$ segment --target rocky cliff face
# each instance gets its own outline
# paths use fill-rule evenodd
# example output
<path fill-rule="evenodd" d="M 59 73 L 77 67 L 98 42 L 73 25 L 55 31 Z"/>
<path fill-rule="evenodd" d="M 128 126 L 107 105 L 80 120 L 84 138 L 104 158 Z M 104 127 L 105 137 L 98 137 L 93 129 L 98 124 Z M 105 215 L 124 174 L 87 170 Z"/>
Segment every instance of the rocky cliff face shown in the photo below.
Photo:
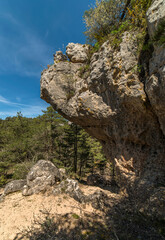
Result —
<path fill-rule="evenodd" d="M 123 36 L 119 51 L 112 49 L 110 42 L 105 42 L 97 53 L 94 53 L 90 60 L 90 64 L 87 66 L 89 46 L 70 43 L 67 47 L 66 54 L 70 60 L 61 52 L 57 52 L 54 58 L 54 64 L 46 70 L 42 71 L 41 82 L 41 98 L 45 100 L 49 103 L 62 115 L 69 120 L 82 126 L 90 134 L 100 140 L 107 156 L 115 165 L 117 180 L 122 187 L 126 187 L 133 192 L 142 212 L 147 212 L 152 211 L 152 214 L 161 217 L 164 215 L 163 208 L 164 187 L 165 159 L 165 48 L 155 46 L 149 65 L 149 72 L 146 72 L 144 82 L 140 79 L 137 68 L 138 64 L 137 54 L 136 33 L 133 34 L 126 32 Z M 152 36 L 156 27 L 160 20 L 165 17 L 165 0 L 156 0 L 148 11 L 147 16 L 149 30 L 149 34 Z M 150 209 L 150 202 L 156 206 L 159 206 L 159 211 L 152 207 Z"/>

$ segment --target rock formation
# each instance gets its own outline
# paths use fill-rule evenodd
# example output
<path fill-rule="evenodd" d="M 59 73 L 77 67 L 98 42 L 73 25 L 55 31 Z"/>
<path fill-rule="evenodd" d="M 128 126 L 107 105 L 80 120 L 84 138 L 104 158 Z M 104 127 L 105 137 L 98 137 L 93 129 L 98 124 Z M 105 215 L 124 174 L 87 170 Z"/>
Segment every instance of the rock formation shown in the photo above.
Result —
<path fill-rule="evenodd" d="M 26 180 L 21 179 L 19 180 L 14 180 L 10 182 L 7 184 L 6 185 L 4 189 L 4 195 L 6 195 L 10 193 L 16 192 L 17 191 L 21 191 L 26 184 Z"/>
<path fill-rule="evenodd" d="M 65 169 L 59 169 L 51 162 L 47 160 L 40 160 L 32 167 L 27 175 L 26 179 L 14 180 L 10 182 L 6 185 L 2 194 L 0 194 L 0 202 L 4 202 L 6 195 L 14 192 L 21 191 L 23 196 L 29 196 L 33 194 L 45 193 L 46 191 L 53 195 L 66 194 L 73 198 L 77 201 L 81 203 L 89 203 L 94 207 L 92 208 L 103 210 L 104 206 L 108 206 L 108 198 L 107 194 L 100 190 L 96 190 L 94 193 L 86 195 L 82 191 L 79 186 L 78 181 L 71 179 L 67 178 Z M 60 183 L 56 181 L 61 181 Z"/>
<path fill-rule="evenodd" d="M 26 180 L 22 179 L 18 180 L 14 180 L 6 184 L 6 185 L 3 192 L 0 196 L 0 202 L 4 201 L 6 195 L 7 195 L 14 192 L 21 191 L 22 191 L 24 187 L 26 184 Z"/>
<path fill-rule="evenodd" d="M 61 61 L 57 61 L 57 55 L 55 55 L 55 60 L 52 66 L 42 72 L 41 81 L 41 98 L 51 104 L 59 113 L 70 121 L 82 126 L 85 130 L 100 141 L 107 156 L 115 166 L 116 174 L 116 178 L 121 187 L 126 187 L 129 194 L 133 194 L 139 210 L 149 215 L 155 216 L 161 219 L 165 216 L 162 204 L 164 200 L 165 161 L 165 48 L 155 46 L 149 65 L 149 72 L 146 72 L 144 81 L 141 81 L 137 69 L 138 64 L 137 53 L 136 33 L 124 32 L 120 46 L 120 50 L 114 50 L 109 42 L 105 42 L 102 46 L 99 51 L 93 54 L 88 65 L 88 45 L 83 45 L 70 43 L 67 48 L 68 62 L 65 55 L 61 56 Z M 156 26 L 161 19 L 165 17 L 165 0 L 156 0 L 148 11 L 147 16 L 149 32 L 150 36 L 152 36 Z M 159 211 L 155 210 L 154 206 L 159 207 Z M 88 69 L 86 72 L 82 69 Z"/>
<path fill-rule="evenodd" d="M 83 202 L 84 200 L 84 195 L 79 187 L 78 182 L 75 180 L 74 180 L 67 178 L 66 180 L 62 181 L 59 185 L 55 186 L 54 191 L 53 189 L 53 194 L 56 195 L 61 194 L 65 194 L 63 193 L 67 194 L 72 197 L 76 200 L 80 202 Z"/>
<path fill-rule="evenodd" d="M 35 193 L 40 193 L 38 192 L 46 191 L 48 187 L 53 185 L 62 178 L 58 169 L 52 162 L 44 160 L 39 160 L 30 170 L 27 176 L 26 181 L 27 182 L 25 186 L 24 187 L 22 192 L 24 196 L 31 195 Z"/>
<path fill-rule="evenodd" d="M 58 185 L 54 187 L 53 193 L 55 196 L 60 194 L 64 194 L 64 193 L 75 199 L 77 201 L 81 203 L 91 203 L 92 207 L 96 209 L 100 209 L 100 210 L 104 211 L 105 206 L 108 206 L 108 197 L 106 193 L 101 190 L 97 190 L 93 193 L 91 194 L 85 195 L 80 188 L 77 181 L 72 179 L 68 179 L 67 177 L 67 179 L 63 181 Z"/>

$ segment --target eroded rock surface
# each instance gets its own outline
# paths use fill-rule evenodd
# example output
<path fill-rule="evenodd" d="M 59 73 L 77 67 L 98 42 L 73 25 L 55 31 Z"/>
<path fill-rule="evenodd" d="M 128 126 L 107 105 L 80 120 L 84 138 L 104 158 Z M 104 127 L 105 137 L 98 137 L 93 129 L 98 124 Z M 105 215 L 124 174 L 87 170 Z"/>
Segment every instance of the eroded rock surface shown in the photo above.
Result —
<path fill-rule="evenodd" d="M 10 193 L 16 192 L 17 191 L 21 191 L 26 184 L 26 180 L 20 179 L 22 180 L 14 180 L 10 182 L 5 186 L 4 190 L 4 194 L 6 195 Z"/>
<path fill-rule="evenodd" d="M 146 79 L 146 84 L 145 89 L 153 109 L 158 118 L 158 120 L 160 124 L 161 129 L 165 136 L 165 47 L 163 46 L 159 46 L 155 45 L 154 48 L 154 52 L 152 58 L 150 59 L 149 66 L 149 78 Z M 164 19 L 165 19 L 165 1 L 163 0 L 156 0 L 148 11 L 147 14 L 148 23 L 149 31 L 150 36 L 153 37 L 155 31 L 159 23 Z"/>
<path fill-rule="evenodd" d="M 56 182 L 57 181 L 61 179 L 61 177 L 60 173 L 58 169 L 52 162 L 44 160 L 40 160 L 32 167 L 27 176 L 27 183 L 24 187 L 22 192 L 24 196 L 31 195 L 35 193 L 38 193 L 42 191 L 46 191 L 48 187 L 54 185 Z"/>
<path fill-rule="evenodd" d="M 72 179 L 67 178 L 67 179 L 63 181 L 58 185 L 54 188 L 53 193 L 56 197 L 56 195 L 64 193 L 69 195 L 71 197 L 80 202 L 83 202 L 84 200 L 84 195 L 80 189 L 77 181 Z"/>
<path fill-rule="evenodd" d="M 97 53 L 94 53 L 91 58 L 88 72 L 82 75 L 82 69 L 86 65 L 81 61 L 75 61 L 77 54 L 74 50 L 77 46 L 66 48 L 71 62 L 62 61 L 57 62 L 48 69 L 42 72 L 41 81 L 41 98 L 45 100 L 49 103 L 62 115 L 69 120 L 82 126 L 90 134 L 100 140 L 102 144 L 107 157 L 114 163 L 116 171 L 118 184 L 122 187 L 127 187 L 138 199 L 139 208 L 149 200 L 151 195 L 154 194 L 156 187 L 158 193 L 163 193 L 165 180 L 165 135 L 165 100 L 164 96 L 165 80 L 165 75 L 164 48 L 155 48 L 152 59 L 150 60 L 149 73 L 144 82 L 139 79 L 137 68 L 138 64 L 138 60 L 135 53 L 137 46 L 135 37 L 136 33 L 132 34 L 125 32 L 119 51 L 113 49 L 109 42 L 105 42 Z M 156 9 L 153 17 L 159 15 L 160 6 L 165 9 L 165 0 L 160 0 L 153 3 L 160 5 Z M 152 23 L 156 24 L 156 20 L 151 20 L 150 13 L 148 16 L 149 29 L 153 30 Z M 152 203 L 158 206 L 158 195 Z M 79 50 L 84 47 L 79 44 Z M 154 6 L 153 4 L 149 10 L 149 13 Z M 163 194 L 158 194 L 161 199 Z M 152 30 L 150 30 L 150 34 L 152 35 Z M 161 212 L 159 217 L 162 217 Z"/>
<path fill-rule="evenodd" d="M 156 29 L 161 19 L 165 18 L 165 1 L 163 0 L 155 0 L 149 9 L 148 8 L 147 14 L 147 18 L 149 31 L 150 35 L 152 35 L 153 36 Z"/>
<path fill-rule="evenodd" d="M 100 209 L 100 210 L 104 211 L 105 206 L 108 206 L 108 198 L 107 194 L 102 191 L 103 190 L 98 190 L 91 194 L 85 195 L 80 188 L 77 181 L 72 179 L 67 178 L 67 179 L 63 181 L 58 185 L 54 187 L 53 193 L 55 196 L 60 194 L 64 194 L 64 193 L 75 199 L 77 201 L 81 203 L 91 203 L 92 207 L 96 209 Z"/>
<path fill-rule="evenodd" d="M 66 53 L 68 57 L 72 62 L 77 63 L 82 63 L 87 62 L 88 58 L 88 56 L 89 46 L 85 44 L 84 45 L 80 44 L 69 43 L 66 49 Z"/>
<path fill-rule="evenodd" d="M 0 202 L 4 201 L 5 200 L 5 196 L 11 193 L 17 192 L 18 191 L 22 191 L 25 185 L 26 185 L 26 181 L 25 179 L 22 179 L 18 180 L 14 180 L 6 184 L 6 185 L 2 194 L 0 194 Z"/>

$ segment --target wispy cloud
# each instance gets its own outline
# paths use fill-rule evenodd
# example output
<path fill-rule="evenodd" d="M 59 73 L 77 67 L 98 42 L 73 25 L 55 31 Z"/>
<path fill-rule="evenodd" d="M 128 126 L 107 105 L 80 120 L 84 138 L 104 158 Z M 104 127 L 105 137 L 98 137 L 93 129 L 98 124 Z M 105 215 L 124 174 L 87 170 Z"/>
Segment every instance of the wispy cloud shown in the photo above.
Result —
<path fill-rule="evenodd" d="M 0 94 L 0 102 L 3 103 L 8 104 L 8 100 L 2 96 Z"/>
<path fill-rule="evenodd" d="M 0 118 L 4 119 L 5 118 L 10 116 L 10 117 L 18 115 L 17 114 L 17 112 L 21 112 L 24 117 L 35 117 L 42 114 L 42 110 L 44 110 L 46 109 L 41 106 L 30 106 L 29 104 L 29 106 L 23 109 L 23 108 L 13 110 L 9 111 L 11 110 L 5 111 L 0 111 Z"/>
<path fill-rule="evenodd" d="M 18 73 L 22 75 L 31 76 L 40 76 L 41 66 L 44 66 L 51 61 L 49 55 L 52 50 L 50 46 L 49 46 L 38 36 L 36 32 L 19 22 L 12 14 L 8 13 L 0 13 L 0 22 L 3 27 L 0 34 L 0 53 L 1 51 L 0 60 L 0 72 L 14 72 Z"/>
<path fill-rule="evenodd" d="M 11 101 L 5 98 L 1 95 L 0 96 L 0 102 L 1 104 L 10 106 L 12 108 L 8 108 L 8 110 L 2 111 L 0 111 L 0 118 L 4 118 L 8 116 L 16 116 L 17 112 L 21 111 L 22 115 L 28 117 L 34 117 L 39 115 L 42 114 L 42 109 L 43 111 L 46 107 L 41 104 L 42 105 L 31 105 L 25 104 L 14 102 Z"/>
<path fill-rule="evenodd" d="M 28 105 L 19 103 L 10 101 L 2 96 L 1 94 L 0 97 L 0 102 L 8 105 L 12 105 L 26 107 L 30 105 Z"/>

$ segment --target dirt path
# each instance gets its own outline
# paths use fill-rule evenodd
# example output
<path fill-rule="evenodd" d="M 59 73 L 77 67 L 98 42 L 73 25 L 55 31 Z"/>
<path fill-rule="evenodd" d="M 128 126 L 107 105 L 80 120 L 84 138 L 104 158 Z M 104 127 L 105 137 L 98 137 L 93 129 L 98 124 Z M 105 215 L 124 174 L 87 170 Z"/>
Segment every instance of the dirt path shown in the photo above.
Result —
<path fill-rule="evenodd" d="M 8 195 L 5 197 L 5 201 L 0 203 L 0 240 L 13 240 L 16 234 L 25 228 L 29 227 L 32 225 L 34 218 L 41 217 L 42 219 L 42 215 L 41 211 L 47 211 L 53 214 L 58 214 L 63 215 L 69 213 L 74 213 L 80 216 L 82 215 L 82 212 L 94 213 L 98 212 L 92 208 L 90 204 L 86 205 L 78 203 L 78 202 L 66 195 L 55 196 L 46 194 L 41 194 L 25 197 L 19 192 Z M 95 191 L 100 188 L 94 187 L 83 186 L 85 187 L 81 187 L 85 194 L 93 193 Z"/>

